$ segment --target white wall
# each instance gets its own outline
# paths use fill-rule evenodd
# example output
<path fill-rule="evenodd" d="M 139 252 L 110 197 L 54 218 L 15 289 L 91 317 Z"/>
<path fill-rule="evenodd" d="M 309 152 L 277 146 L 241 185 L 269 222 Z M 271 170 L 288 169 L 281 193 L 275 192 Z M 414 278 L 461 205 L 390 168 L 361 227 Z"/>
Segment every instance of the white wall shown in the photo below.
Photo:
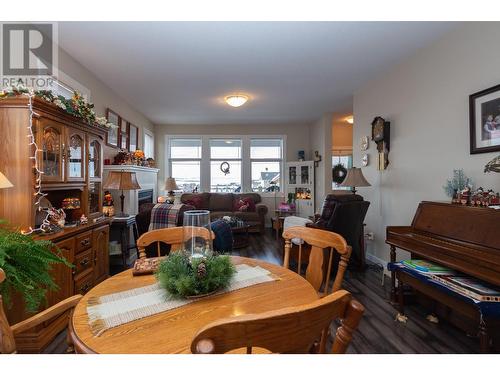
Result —
<path fill-rule="evenodd" d="M 64 75 L 68 76 L 91 91 L 91 96 L 90 100 L 94 105 L 95 112 L 99 116 L 104 116 L 106 108 L 110 108 L 131 123 L 139 127 L 139 148 L 143 148 L 143 134 L 144 128 L 154 132 L 154 126 L 138 109 L 134 108 L 126 102 L 116 93 L 101 81 L 91 72 L 84 67 L 65 51 L 60 48 L 58 57 L 59 63 L 59 69 L 65 74 L 61 77 L 64 81 Z M 105 158 L 110 158 L 113 162 L 113 157 L 118 153 L 119 149 L 109 147 L 105 147 L 104 154 Z M 73 82 L 66 82 L 71 85 Z"/>
<path fill-rule="evenodd" d="M 310 142 L 311 158 L 314 158 L 314 151 L 318 151 L 322 159 L 315 169 L 315 212 L 319 212 L 325 197 L 328 194 L 332 191 L 332 179 L 331 175 L 332 165 L 331 155 L 332 133 L 332 122 L 333 114 L 329 113 L 323 115 L 318 121 L 311 125 Z"/>
<path fill-rule="evenodd" d="M 370 165 L 362 170 L 372 187 L 359 188 L 359 193 L 371 202 L 366 219 L 367 226 L 366 231 L 375 231 L 375 243 L 368 243 L 368 252 L 383 260 L 389 260 L 389 249 L 385 242 L 385 228 L 389 225 L 409 225 L 419 202 L 423 200 L 448 200 L 441 187 L 451 175 L 453 169 L 463 168 L 466 174 L 473 178 L 478 186 L 500 190 L 500 174 L 483 174 L 483 166 L 498 153 L 469 155 L 469 134 L 468 101 L 469 95 L 500 83 L 500 50 L 498 46 L 500 38 L 500 23 L 469 23 L 447 34 L 432 45 L 416 52 L 414 56 L 359 90 L 354 96 L 354 166 L 360 166 L 363 153 L 359 148 L 359 137 L 371 134 L 371 122 L 375 116 L 379 115 L 391 121 L 391 150 L 389 156 L 390 164 L 387 170 L 380 172 L 376 169 L 376 148 L 374 142 L 369 143 Z"/>

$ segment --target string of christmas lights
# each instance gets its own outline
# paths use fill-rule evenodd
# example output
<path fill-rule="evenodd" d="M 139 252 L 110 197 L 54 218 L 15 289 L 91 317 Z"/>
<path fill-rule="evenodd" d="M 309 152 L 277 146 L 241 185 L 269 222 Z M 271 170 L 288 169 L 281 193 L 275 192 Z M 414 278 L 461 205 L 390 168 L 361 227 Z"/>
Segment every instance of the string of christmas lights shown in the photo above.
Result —
<path fill-rule="evenodd" d="M 30 159 L 34 160 L 33 164 L 33 168 L 35 171 L 35 191 L 34 195 L 35 199 L 35 207 L 39 212 L 44 211 L 40 204 L 43 197 L 48 195 L 42 192 L 42 177 L 43 171 L 39 169 L 39 162 L 38 153 L 42 152 L 37 145 L 33 129 L 33 115 L 39 116 L 33 110 L 32 99 L 34 96 L 34 94 L 30 92 L 25 94 L 28 98 L 29 116 L 28 135 L 29 145 L 34 151 Z M 47 209 L 47 214 L 42 223 L 39 230 L 43 230 L 51 225 L 49 219 L 50 214 Z M 34 233 L 36 231 L 30 226 L 28 230 L 22 230 L 21 233 L 27 235 Z"/>

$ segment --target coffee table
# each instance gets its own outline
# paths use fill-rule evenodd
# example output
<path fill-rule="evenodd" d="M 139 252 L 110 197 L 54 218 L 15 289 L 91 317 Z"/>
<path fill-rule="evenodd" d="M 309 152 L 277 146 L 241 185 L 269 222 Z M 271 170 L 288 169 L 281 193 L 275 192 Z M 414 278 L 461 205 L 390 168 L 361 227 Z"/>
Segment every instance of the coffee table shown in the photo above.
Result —
<path fill-rule="evenodd" d="M 243 248 L 249 245 L 249 231 L 250 225 L 246 224 L 247 223 L 243 223 L 235 226 L 231 226 L 231 230 L 233 235 L 233 247 L 234 249 L 238 249 Z"/>

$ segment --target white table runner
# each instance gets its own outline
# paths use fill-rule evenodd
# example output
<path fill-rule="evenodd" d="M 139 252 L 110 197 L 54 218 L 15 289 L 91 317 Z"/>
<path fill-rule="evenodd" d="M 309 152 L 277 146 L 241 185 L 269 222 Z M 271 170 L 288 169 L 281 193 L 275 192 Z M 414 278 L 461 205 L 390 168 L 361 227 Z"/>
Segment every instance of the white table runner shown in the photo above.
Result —
<path fill-rule="evenodd" d="M 87 306 L 87 311 L 89 318 L 89 324 L 94 335 L 99 336 L 108 329 L 122 325 L 126 323 L 196 302 L 198 300 L 188 299 L 179 299 L 173 297 L 157 283 L 154 284 L 121 292 L 98 297 L 93 297 L 89 298 Z M 278 278 L 265 269 L 258 266 L 252 267 L 244 264 L 236 265 L 236 273 L 229 287 L 217 293 L 220 294 L 267 282 L 278 280 Z"/>

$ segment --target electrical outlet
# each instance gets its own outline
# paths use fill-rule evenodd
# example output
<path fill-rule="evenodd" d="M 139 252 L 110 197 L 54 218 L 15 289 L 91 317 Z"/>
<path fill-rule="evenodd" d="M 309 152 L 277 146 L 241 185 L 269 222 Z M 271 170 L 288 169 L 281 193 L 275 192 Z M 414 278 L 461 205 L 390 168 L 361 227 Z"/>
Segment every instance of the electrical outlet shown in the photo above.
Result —
<path fill-rule="evenodd" d="M 366 234 L 366 239 L 372 241 L 374 240 L 374 234 L 373 232 L 369 232 L 367 233 Z"/>

